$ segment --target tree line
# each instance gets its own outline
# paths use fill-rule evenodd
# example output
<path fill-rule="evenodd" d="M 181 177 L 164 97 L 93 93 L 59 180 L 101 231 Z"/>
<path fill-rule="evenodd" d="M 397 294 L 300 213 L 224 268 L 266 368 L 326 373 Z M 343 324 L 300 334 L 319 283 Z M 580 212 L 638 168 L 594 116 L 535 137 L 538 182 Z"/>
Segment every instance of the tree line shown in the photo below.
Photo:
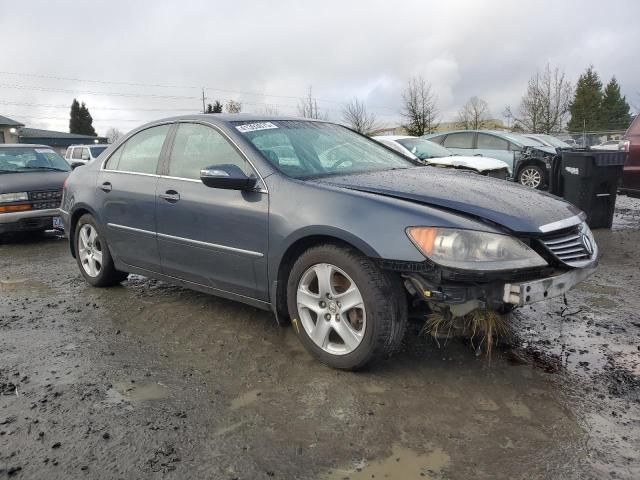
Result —
<path fill-rule="evenodd" d="M 505 107 L 501 115 L 507 119 L 508 127 L 515 131 L 525 131 L 533 133 L 553 133 L 567 129 L 572 132 L 626 130 L 632 119 L 630 107 L 614 75 L 604 87 L 593 66 L 589 66 L 579 77 L 574 88 L 561 67 L 548 65 L 538 71 L 528 80 L 525 92 L 517 108 Z M 409 135 L 418 136 L 436 132 L 440 125 L 440 111 L 437 97 L 431 85 L 424 77 L 419 75 L 408 80 L 401 94 L 402 106 L 399 112 L 403 119 L 402 125 Z M 341 109 L 341 117 L 344 124 L 363 134 L 371 134 L 383 127 L 375 115 L 360 98 L 354 98 Z M 455 124 L 460 129 L 479 129 L 492 127 L 494 123 L 488 103 L 478 96 L 471 96 L 458 112 Z M 74 99 L 70 111 L 69 132 L 97 136 L 92 124 L 93 120 L 86 105 Z M 328 113 L 321 111 L 310 85 L 306 96 L 300 99 L 297 107 L 298 115 L 305 118 L 328 119 Z M 229 100 L 224 104 L 216 99 L 215 102 L 207 104 L 204 113 L 240 113 L 243 107 L 241 101 Z M 267 115 L 279 115 L 278 107 L 266 104 L 260 113 Z M 123 133 L 111 127 L 107 132 L 109 142 L 117 140 Z"/>

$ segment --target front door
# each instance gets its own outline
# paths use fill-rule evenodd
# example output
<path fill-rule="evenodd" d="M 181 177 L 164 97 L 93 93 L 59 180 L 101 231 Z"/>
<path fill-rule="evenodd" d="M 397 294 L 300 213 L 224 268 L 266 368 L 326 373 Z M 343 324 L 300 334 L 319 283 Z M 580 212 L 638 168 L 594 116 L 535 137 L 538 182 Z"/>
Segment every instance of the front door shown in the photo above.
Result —
<path fill-rule="evenodd" d="M 192 123 L 181 123 L 177 128 L 165 176 L 160 178 L 157 188 L 157 226 L 159 250 L 164 274 L 224 291 L 262 300 L 268 300 L 267 265 L 266 261 L 268 234 L 268 197 L 260 181 L 257 190 L 249 192 L 206 187 L 200 180 L 200 170 L 206 167 L 224 164 L 236 164 L 248 175 L 256 175 L 252 167 L 242 154 L 217 130 L 207 125 Z"/>
<path fill-rule="evenodd" d="M 477 133 L 477 144 L 473 154 L 504 161 L 507 164 L 510 174 L 513 174 L 514 160 L 514 152 L 510 150 L 510 143 L 506 140 L 495 135 L 482 133 Z"/>
<path fill-rule="evenodd" d="M 131 137 L 109 157 L 103 171 L 98 175 L 97 192 L 100 197 L 101 211 L 102 215 L 101 220 L 106 229 L 109 246 L 116 261 L 151 271 L 160 271 L 160 260 L 156 238 L 156 190 L 158 182 L 157 168 L 170 127 L 170 125 L 161 125 L 144 130 Z"/>

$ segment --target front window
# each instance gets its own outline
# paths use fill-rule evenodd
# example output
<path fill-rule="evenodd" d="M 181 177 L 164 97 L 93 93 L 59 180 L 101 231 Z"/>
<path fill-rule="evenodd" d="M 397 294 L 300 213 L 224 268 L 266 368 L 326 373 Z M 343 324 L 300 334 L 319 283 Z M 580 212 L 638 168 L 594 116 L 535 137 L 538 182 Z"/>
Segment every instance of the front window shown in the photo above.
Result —
<path fill-rule="evenodd" d="M 473 142 L 475 133 L 471 132 L 464 132 L 462 133 L 456 133 L 450 134 L 446 137 L 443 145 L 448 148 L 471 149 L 473 148 Z"/>
<path fill-rule="evenodd" d="M 335 124 L 306 121 L 279 121 L 265 122 L 232 122 L 236 129 L 251 142 L 273 166 L 292 178 L 304 178 L 387 170 L 399 168 L 411 168 L 417 164 L 386 148 L 341 126 Z"/>
<path fill-rule="evenodd" d="M 60 155 L 50 148 L 45 147 L 41 148 L 7 147 L 0 147 L 0 173 L 6 173 L 36 171 L 70 171 L 69 165 Z"/>
<path fill-rule="evenodd" d="M 431 158 L 439 158 L 453 156 L 453 153 L 441 146 L 437 144 L 427 140 L 416 138 L 407 138 L 395 140 L 400 144 L 421 160 L 427 160 Z"/>

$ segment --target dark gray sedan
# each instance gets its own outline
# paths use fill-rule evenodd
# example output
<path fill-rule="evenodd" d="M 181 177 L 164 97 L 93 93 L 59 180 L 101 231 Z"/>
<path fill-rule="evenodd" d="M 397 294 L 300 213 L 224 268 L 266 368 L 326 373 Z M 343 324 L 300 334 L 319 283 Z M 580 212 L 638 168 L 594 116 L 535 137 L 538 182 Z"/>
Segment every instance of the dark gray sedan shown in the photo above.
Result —
<path fill-rule="evenodd" d="M 62 211 L 73 254 L 85 279 L 94 286 L 116 285 L 132 272 L 272 310 L 281 324 L 289 319 L 305 347 L 320 360 L 336 368 L 355 369 L 398 348 L 406 329 L 409 306 L 459 317 L 481 309 L 501 312 L 565 293 L 595 269 L 598 249 L 582 213 L 566 202 L 528 188 L 477 175 L 422 166 L 373 141 L 342 126 L 322 121 L 240 115 L 194 115 L 163 120 L 140 127 L 109 148 L 97 161 L 73 171 L 64 190 Z"/>

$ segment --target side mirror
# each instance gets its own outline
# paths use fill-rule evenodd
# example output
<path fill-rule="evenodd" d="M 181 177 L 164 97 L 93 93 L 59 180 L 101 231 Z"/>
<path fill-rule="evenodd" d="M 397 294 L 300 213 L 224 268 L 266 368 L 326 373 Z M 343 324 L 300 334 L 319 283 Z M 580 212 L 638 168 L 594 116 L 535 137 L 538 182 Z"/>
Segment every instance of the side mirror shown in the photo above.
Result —
<path fill-rule="evenodd" d="M 250 190 L 254 189 L 257 182 L 257 178 L 253 176 L 249 177 L 236 165 L 230 164 L 223 164 L 206 167 L 200 171 L 200 178 L 203 184 L 209 187 L 214 188 L 237 190 Z"/>
<path fill-rule="evenodd" d="M 70 165 L 72 169 L 74 169 L 78 167 L 86 165 L 85 164 L 85 163 L 77 161 L 73 161 Z"/>

